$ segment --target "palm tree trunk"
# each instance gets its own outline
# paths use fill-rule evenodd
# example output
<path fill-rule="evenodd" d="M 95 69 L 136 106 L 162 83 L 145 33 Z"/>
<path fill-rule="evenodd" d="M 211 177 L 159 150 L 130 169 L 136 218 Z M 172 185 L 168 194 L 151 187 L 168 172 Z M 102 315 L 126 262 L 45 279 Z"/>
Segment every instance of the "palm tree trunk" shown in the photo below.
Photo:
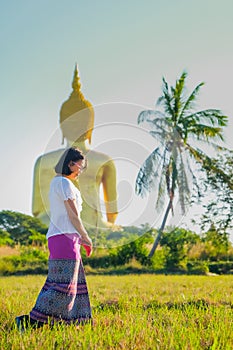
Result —
<path fill-rule="evenodd" d="M 169 203 L 166 210 L 162 223 L 155 240 L 151 250 L 149 254 L 149 257 L 151 257 L 153 256 L 156 249 L 159 243 L 159 241 L 163 232 L 164 228 L 165 227 L 169 212 L 172 208 L 172 199 L 170 199 Z"/>

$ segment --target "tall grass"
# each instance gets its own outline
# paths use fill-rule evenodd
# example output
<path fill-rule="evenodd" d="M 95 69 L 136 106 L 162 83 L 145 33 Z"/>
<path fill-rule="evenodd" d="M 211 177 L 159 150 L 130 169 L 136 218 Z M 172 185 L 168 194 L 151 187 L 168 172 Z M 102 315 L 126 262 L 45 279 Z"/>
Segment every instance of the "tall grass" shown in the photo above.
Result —
<path fill-rule="evenodd" d="M 91 276 L 87 277 L 93 312 L 94 324 L 83 326 L 77 329 L 73 326 L 58 326 L 51 329 L 46 326 L 40 329 L 27 331 L 20 336 L 14 325 L 14 319 L 16 315 L 27 313 L 33 306 L 39 291 L 45 280 L 45 276 L 39 276 L 1 277 L 0 303 L 1 307 L 0 317 L 1 331 L 0 349 L 96 349 L 101 350 L 110 349 L 152 349 L 220 349 L 233 349 L 233 278 L 229 276 L 173 276 L 147 275 L 107 276 Z"/>

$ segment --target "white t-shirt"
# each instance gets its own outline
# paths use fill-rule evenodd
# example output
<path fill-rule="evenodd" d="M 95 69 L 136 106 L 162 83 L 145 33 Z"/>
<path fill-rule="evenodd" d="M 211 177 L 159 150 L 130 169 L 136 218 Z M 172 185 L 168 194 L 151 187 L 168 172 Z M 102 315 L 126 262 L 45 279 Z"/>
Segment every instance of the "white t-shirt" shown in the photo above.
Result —
<path fill-rule="evenodd" d="M 64 201 L 69 199 L 77 201 L 76 202 L 77 205 L 79 216 L 82 209 L 82 200 L 80 192 L 68 178 L 61 176 L 55 176 L 51 182 L 50 187 L 49 197 L 50 203 L 50 223 L 48 231 L 46 237 L 49 238 L 49 237 L 61 234 L 78 233 L 74 226 L 72 224 L 70 220 L 65 206 Z"/>

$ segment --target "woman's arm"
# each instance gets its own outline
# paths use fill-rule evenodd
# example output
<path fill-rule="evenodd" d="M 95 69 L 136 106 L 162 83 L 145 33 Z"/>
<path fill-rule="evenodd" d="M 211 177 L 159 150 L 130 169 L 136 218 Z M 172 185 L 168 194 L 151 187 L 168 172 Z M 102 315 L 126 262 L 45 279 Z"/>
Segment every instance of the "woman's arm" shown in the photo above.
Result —
<path fill-rule="evenodd" d="M 65 206 L 70 220 L 73 225 L 77 231 L 78 231 L 81 236 L 82 243 L 88 245 L 92 247 L 92 241 L 84 227 L 80 218 L 75 200 L 74 200 L 69 199 L 64 201 Z"/>

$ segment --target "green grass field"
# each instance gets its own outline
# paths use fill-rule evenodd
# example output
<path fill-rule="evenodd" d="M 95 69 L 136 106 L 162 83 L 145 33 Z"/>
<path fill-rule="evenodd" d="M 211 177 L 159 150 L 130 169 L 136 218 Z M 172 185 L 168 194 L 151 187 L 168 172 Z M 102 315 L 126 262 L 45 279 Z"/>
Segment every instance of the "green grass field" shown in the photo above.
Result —
<path fill-rule="evenodd" d="M 83 326 L 77 330 L 72 326 L 58 326 L 50 329 L 46 326 L 36 330 L 29 330 L 20 336 L 14 325 L 14 318 L 18 315 L 28 313 L 33 306 L 38 293 L 45 280 L 45 276 L 39 276 L 1 277 L 0 303 L 1 307 L 0 317 L 1 331 L 1 349 L 96 349 L 100 350 L 107 349 L 189 349 L 233 349 L 233 276 L 175 276 L 143 275 L 111 276 L 87 276 L 91 302 L 93 309 L 94 325 Z"/>

